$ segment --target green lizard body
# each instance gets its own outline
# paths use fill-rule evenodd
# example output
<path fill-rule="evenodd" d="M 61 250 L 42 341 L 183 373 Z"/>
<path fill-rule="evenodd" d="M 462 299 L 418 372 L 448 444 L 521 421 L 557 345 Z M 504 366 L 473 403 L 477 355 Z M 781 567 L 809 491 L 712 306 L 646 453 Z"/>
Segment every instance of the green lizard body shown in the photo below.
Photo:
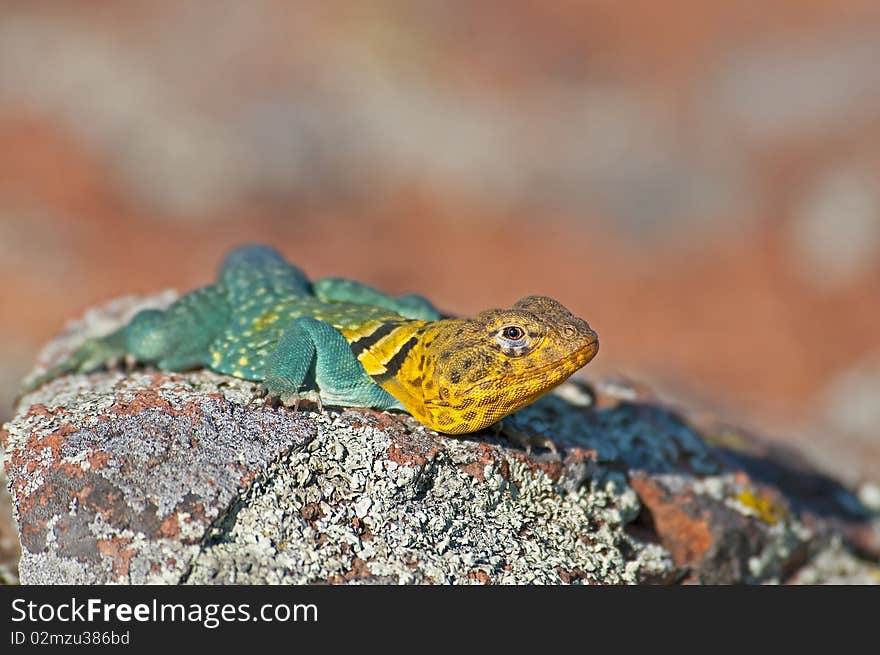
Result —
<path fill-rule="evenodd" d="M 546 393 L 592 359 L 598 348 L 597 337 L 587 324 L 550 298 L 537 296 L 522 299 L 511 310 L 488 310 L 471 319 L 443 319 L 429 301 L 417 295 L 392 297 L 350 279 L 326 278 L 311 283 L 304 273 L 267 246 L 242 246 L 228 254 L 216 283 L 182 296 L 166 310 L 143 310 L 125 326 L 104 337 L 87 340 L 76 352 L 26 385 L 25 392 L 67 373 L 87 373 L 126 357 L 170 372 L 207 367 L 217 372 L 259 382 L 267 397 L 295 406 L 304 395 L 329 405 L 406 410 L 427 426 L 450 435 L 473 431 L 493 423 Z"/>

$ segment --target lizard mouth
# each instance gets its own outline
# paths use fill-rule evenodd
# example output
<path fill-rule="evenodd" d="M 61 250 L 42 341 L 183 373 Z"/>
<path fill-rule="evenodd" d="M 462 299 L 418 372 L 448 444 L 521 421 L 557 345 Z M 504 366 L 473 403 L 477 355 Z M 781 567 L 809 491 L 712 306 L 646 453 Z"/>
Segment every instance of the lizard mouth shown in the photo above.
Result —
<path fill-rule="evenodd" d="M 579 349 L 567 356 L 540 367 L 531 370 L 526 374 L 517 375 L 514 379 L 521 381 L 530 381 L 536 378 L 544 378 L 546 373 L 551 370 L 563 367 L 567 368 L 566 364 L 574 364 L 569 373 L 547 388 L 547 390 L 561 383 L 576 371 L 591 361 L 598 351 L 598 337 L 594 335 L 592 339 Z M 467 387 L 461 395 L 466 397 L 486 382 L 484 381 Z"/>
<path fill-rule="evenodd" d="M 598 351 L 598 338 L 594 337 L 590 342 L 570 355 L 546 365 L 530 371 L 528 375 L 520 377 L 523 379 L 532 379 L 536 377 L 541 377 L 548 371 L 565 366 L 567 364 L 574 364 L 570 374 L 584 366 L 594 358 Z"/>

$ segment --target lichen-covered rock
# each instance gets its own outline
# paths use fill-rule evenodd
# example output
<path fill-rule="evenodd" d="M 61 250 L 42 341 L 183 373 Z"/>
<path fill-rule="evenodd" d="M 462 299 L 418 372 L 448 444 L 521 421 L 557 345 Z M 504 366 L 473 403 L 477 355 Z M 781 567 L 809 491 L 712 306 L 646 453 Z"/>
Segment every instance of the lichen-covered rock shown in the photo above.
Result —
<path fill-rule="evenodd" d="M 0 467 L 0 585 L 14 584 L 18 582 L 18 563 L 20 559 L 20 545 L 15 522 L 12 515 L 12 500 L 8 492 L 5 472 Z"/>
<path fill-rule="evenodd" d="M 791 465 L 753 440 L 733 444 L 730 430 L 707 425 L 699 429 L 628 385 L 601 385 L 597 399 L 581 383 L 569 383 L 515 416 L 516 431 L 553 440 L 558 451 L 529 452 L 490 431 L 462 437 L 444 437 L 422 427 L 407 415 L 361 410 L 294 411 L 252 403 L 256 385 L 204 371 L 181 374 L 113 371 L 59 379 L 22 398 L 17 415 L 2 429 L 6 468 L 22 545 L 20 575 L 22 583 L 303 583 L 326 582 L 419 583 L 632 583 L 785 581 L 832 544 L 856 543 L 863 554 L 880 553 L 878 521 L 850 492 L 814 472 L 815 485 L 793 490 L 784 477 Z M 168 295 L 145 300 L 124 299 L 92 312 L 47 348 L 42 360 L 51 362 L 88 335 L 113 328 L 141 307 L 170 302 Z"/>

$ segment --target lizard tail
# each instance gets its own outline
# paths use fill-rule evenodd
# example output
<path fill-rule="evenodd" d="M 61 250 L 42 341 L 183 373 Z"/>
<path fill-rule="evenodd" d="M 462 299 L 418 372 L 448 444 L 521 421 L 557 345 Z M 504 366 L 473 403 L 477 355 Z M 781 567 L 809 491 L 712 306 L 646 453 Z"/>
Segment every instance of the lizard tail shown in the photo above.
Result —
<path fill-rule="evenodd" d="M 17 405 L 23 396 L 33 391 L 47 383 L 62 376 L 73 373 L 88 373 L 104 367 L 110 368 L 118 363 L 126 354 L 125 343 L 125 327 L 106 336 L 89 339 L 68 357 L 44 372 L 25 381 L 15 401 Z"/>

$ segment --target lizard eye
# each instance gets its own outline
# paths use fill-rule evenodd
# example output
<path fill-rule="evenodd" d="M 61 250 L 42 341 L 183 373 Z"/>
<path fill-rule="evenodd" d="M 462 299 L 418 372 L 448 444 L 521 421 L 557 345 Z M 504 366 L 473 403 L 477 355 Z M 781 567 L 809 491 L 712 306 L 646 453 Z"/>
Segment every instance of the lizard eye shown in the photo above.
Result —
<path fill-rule="evenodd" d="M 534 334 L 530 334 L 524 327 L 514 324 L 509 324 L 498 328 L 495 332 L 495 340 L 501 352 L 510 357 L 519 357 L 530 353 L 540 342 L 540 336 Z"/>
<path fill-rule="evenodd" d="M 519 341 L 526 335 L 523 329 L 517 326 L 506 326 L 501 331 L 501 336 L 505 339 L 511 341 Z"/>
<path fill-rule="evenodd" d="M 515 325 L 509 325 L 501 328 L 496 332 L 496 340 L 503 352 L 512 356 L 518 356 L 526 353 L 529 340 L 525 331 L 522 327 Z"/>

